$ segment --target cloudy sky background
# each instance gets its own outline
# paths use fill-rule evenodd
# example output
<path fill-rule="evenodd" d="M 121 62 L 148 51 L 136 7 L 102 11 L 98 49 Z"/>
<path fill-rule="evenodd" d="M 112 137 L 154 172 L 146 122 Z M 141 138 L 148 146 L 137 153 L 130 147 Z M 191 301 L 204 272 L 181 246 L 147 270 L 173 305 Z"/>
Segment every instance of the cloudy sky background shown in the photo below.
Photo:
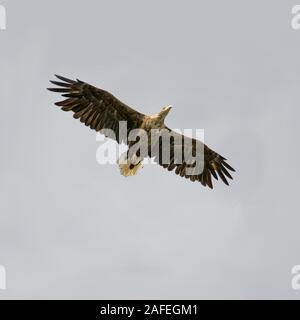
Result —
<path fill-rule="evenodd" d="M 300 46 L 300 32 L 291 28 L 291 11 L 294 1 L 242 1 L 236 0 L 220 1 L 74 1 L 0 0 L 7 10 L 7 30 L 0 32 L 0 135 L 1 147 L 0 170 L 0 262 L 7 270 L 7 291 L 0 291 L 0 299 L 20 298 L 147 299 L 207 299 L 300 298 L 300 292 L 291 288 L 291 268 L 300 262 L 299 162 Z M 81 79 L 111 91 L 123 101 L 145 113 L 156 113 L 163 105 L 172 104 L 173 108 L 166 121 L 168 126 L 176 128 L 205 128 L 205 143 L 228 158 L 237 171 L 230 187 L 217 182 L 213 191 L 180 178 L 156 166 L 147 166 L 136 177 L 125 179 L 115 165 L 101 166 L 96 162 L 96 134 L 52 105 L 59 97 L 45 90 L 54 73 Z"/>

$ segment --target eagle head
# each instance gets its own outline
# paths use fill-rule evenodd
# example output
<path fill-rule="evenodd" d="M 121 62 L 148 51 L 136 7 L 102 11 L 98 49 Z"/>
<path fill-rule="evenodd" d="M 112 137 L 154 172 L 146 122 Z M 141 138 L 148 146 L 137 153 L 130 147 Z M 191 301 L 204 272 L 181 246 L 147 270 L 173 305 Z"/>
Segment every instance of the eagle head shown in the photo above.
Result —
<path fill-rule="evenodd" d="M 168 106 L 166 106 L 162 108 L 159 114 L 160 118 L 164 120 L 172 108 L 172 106 L 170 105 Z"/>

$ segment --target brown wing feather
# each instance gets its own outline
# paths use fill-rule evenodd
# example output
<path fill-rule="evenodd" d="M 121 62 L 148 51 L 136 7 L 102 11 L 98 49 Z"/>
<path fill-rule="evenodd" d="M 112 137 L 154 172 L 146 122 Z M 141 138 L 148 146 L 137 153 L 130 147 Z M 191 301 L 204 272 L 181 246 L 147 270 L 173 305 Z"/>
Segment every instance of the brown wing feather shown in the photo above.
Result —
<path fill-rule="evenodd" d="M 209 188 L 213 189 L 212 177 L 218 180 L 219 176 L 223 182 L 229 186 L 228 179 L 233 179 L 229 171 L 235 171 L 226 161 L 226 159 L 202 143 L 201 141 L 180 135 L 166 127 L 173 136 L 179 135 L 181 139 L 177 140 L 171 139 L 170 156 L 170 164 L 163 164 L 161 155 L 163 154 L 162 146 L 162 142 L 159 140 L 159 154 L 151 154 L 149 149 L 149 155 L 154 158 L 157 163 L 163 167 L 171 171 L 175 170 L 175 173 L 180 176 L 189 179 L 193 182 L 198 181 L 204 186 L 208 186 Z M 187 164 L 192 162 L 191 160 L 191 156 L 195 156 L 196 152 L 196 143 L 202 144 L 203 148 L 202 149 L 204 153 L 203 157 L 204 161 L 203 171 L 199 174 L 187 174 L 187 167 L 192 168 L 192 166 Z M 174 150 L 176 146 L 177 141 L 181 141 L 180 149 L 182 147 L 183 160 L 185 160 L 181 164 L 177 164 L 174 158 Z M 184 153 L 184 146 L 183 148 L 184 139 L 191 139 L 191 146 L 192 150 L 188 150 L 187 154 Z"/>
<path fill-rule="evenodd" d="M 52 88 L 48 88 L 48 90 L 62 94 L 66 99 L 60 102 L 54 103 L 64 111 L 74 111 L 74 118 L 78 119 L 87 126 L 97 131 L 104 129 L 112 129 L 116 135 L 116 139 L 119 143 L 123 141 L 119 141 L 119 121 L 127 121 L 127 128 L 128 132 L 133 129 L 139 128 L 143 121 L 144 115 L 131 108 L 119 100 L 110 93 L 104 90 L 95 87 L 79 80 L 72 80 L 56 75 L 56 77 L 61 81 L 51 81 L 51 83 L 59 87 Z"/>

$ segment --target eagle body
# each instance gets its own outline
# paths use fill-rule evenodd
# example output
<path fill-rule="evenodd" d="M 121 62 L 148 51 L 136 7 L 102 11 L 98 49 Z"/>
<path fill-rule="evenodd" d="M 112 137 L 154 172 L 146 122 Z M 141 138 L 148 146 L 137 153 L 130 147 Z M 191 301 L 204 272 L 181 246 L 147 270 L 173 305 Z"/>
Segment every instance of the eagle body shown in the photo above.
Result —
<path fill-rule="evenodd" d="M 178 175 L 187 179 L 193 182 L 198 181 L 204 186 L 213 189 L 212 177 L 217 180 L 220 178 L 228 186 L 228 179 L 233 179 L 229 171 L 235 171 L 226 161 L 226 159 L 197 139 L 190 138 L 173 131 L 165 125 L 165 119 L 171 109 L 171 106 L 164 107 L 158 114 L 148 116 L 135 110 L 127 105 L 105 90 L 98 88 L 80 80 L 72 80 L 57 75 L 58 81 L 51 81 L 56 87 L 47 90 L 63 94 L 64 100 L 56 103 L 63 111 L 69 112 L 73 112 L 73 117 L 79 120 L 87 126 L 96 131 L 104 134 L 120 143 L 126 143 L 128 146 L 128 151 L 119 158 L 118 163 L 122 175 L 127 176 L 135 175 L 142 166 L 142 162 L 145 157 L 152 157 L 156 163 L 169 171 L 173 171 Z M 164 162 L 162 155 L 165 150 L 161 137 L 153 141 L 153 131 L 163 132 L 171 137 L 169 146 L 167 153 L 169 156 L 169 162 Z M 133 131 L 146 134 L 146 139 L 140 144 L 146 151 L 142 153 L 140 149 L 135 150 L 136 141 L 128 139 Z M 201 150 L 202 162 L 203 165 L 200 173 L 196 169 L 194 155 L 197 154 L 197 150 Z M 127 125 L 125 134 L 120 134 L 120 123 L 125 121 Z M 177 159 L 176 153 L 179 149 L 184 156 L 181 162 Z M 108 129 L 115 134 L 109 135 L 103 132 Z M 184 142 L 188 141 L 188 148 L 185 148 Z"/>
<path fill-rule="evenodd" d="M 159 130 L 166 129 L 165 125 L 164 120 L 166 116 L 171 109 L 171 106 L 167 106 L 162 109 L 160 113 L 148 116 L 146 114 L 144 117 L 140 127 L 147 135 L 147 141 L 151 143 L 151 130 L 155 129 Z M 126 177 L 136 175 L 139 170 L 142 166 L 143 157 L 134 153 L 129 157 L 128 152 L 125 152 L 118 161 L 119 168 L 122 175 Z M 134 143 L 134 142 L 128 142 L 129 149 Z"/>

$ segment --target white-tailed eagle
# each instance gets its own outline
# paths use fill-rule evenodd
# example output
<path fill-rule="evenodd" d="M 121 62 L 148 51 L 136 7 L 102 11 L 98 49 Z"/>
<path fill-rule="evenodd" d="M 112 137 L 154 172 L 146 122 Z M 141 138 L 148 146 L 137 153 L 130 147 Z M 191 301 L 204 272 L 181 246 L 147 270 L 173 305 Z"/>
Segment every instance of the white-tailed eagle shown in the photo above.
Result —
<path fill-rule="evenodd" d="M 203 186 L 207 186 L 213 189 L 212 176 L 217 180 L 219 176 L 226 185 L 229 185 L 227 179 L 233 179 L 229 171 L 235 171 L 230 165 L 226 163 L 226 159 L 208 147 L 199 140 L 187 137 L 169 129 L 163 122 L 172 107 L 165 107 L 157 114 L 148 116 L 139 112 L 128 106 L 106 91 L 95 87 L 79 80 L 74 81 L 60 76 L 55 76 L 61 81 L 52 81 L 50 82 L 58 87 L 48 89 L 51 91 L 61 93 L 65 100 L 55 103 L 58 106 L 64 111 L 72 111 L 74 119 L 79 119 L 82 123 L 98 132 L 103 132 L 103 129 L 110 129 L 116 134 L 108 137 L 115 139 L 119 143 L 126 142 L 129 148 L 133 146 L 133 142 L 128 140 L 128 136 L 132 130 L 136 129 L 145 131 L 149 137 L 146 148 L 146 154 L 141 155 L 140 149 L 125 162 L 119 162 L 121 173 L 126 176 L 134 175 L 141 166 L 141 161 L 146 157 L 152 157 L 156 163 L 169 170 L 192 181 L 199 181 Z M 166 132 L 171 135 L 168 151 L 169 161 L 163 161 L 162 156 L 164 149 L 162 138 L 159 138 L 156 144 L 156 148 L 152 148 L 150 133 L 152 129 Z M 195 161 L 195 156 L 197 153 L 197 146 L 200 146 L 202 158 L 202 164 L 201 171 L 196 170 Z M 120 122 L 127 122 L 126 131 L 125 135 L 120 135 L 119 128 Z M 180 162 L 176 154 L 177 150 L 182 151 L 183 156 Z M 183 147 L 186 140 L 188 143 L 189 148 Z"/>

